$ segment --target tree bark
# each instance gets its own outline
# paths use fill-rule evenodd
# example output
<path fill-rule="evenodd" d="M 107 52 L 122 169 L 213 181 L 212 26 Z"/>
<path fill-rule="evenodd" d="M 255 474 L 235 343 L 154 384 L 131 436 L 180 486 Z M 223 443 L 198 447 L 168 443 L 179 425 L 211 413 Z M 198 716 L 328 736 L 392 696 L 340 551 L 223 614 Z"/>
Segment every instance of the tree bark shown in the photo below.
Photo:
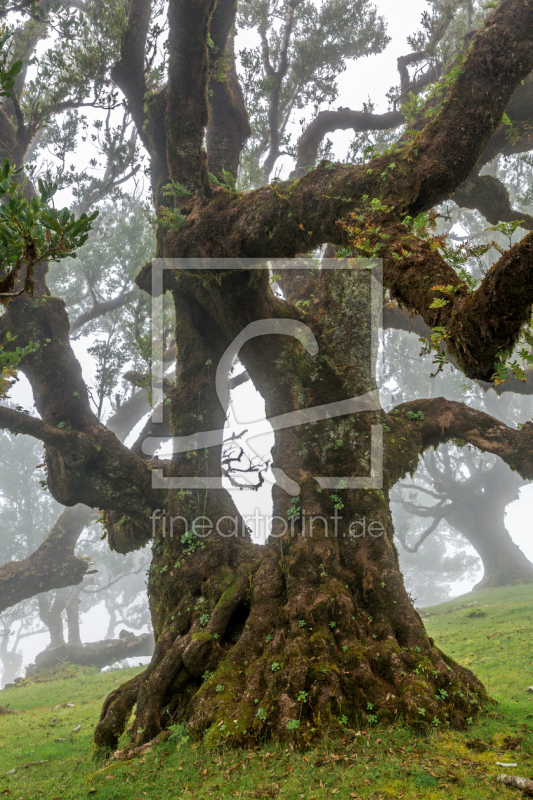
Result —
<path fill-rule="evenodd" d="M 363 725 L 375 718 L 392 722 L 399 714 L 414 726 L 447 723 L 462 727 L 486 695 L 476 677 L 443 655 L 426 634 L 420 618 L 411 605 L 401 579 L 388 504 L 388 485 L 383 492 L 352 490 L 320 492 L 312 475 L 369 475 L 370 426 L 383 418 L 378 406 L 371 404 L 366 414 L 324 420 L 306 428 L 278 431 L 272 468 L 301 487 L 297 508 L 280 486 L 274 486 L 274 533 L 264 548 L 248 543 L 240 518 L 222 492 L 189 492 L 187 501 L 170 493 L 168 515 L 203 516 L 218 521 L 231 515 L 237 520 L 219 526 L 224 535 L 187 543 L 185 522 L 171 537 L 159 531 L 148 585 L 156 644 L 153 660 L 140 680 L 136 695 L 130 686 L 107 701 L 94 735 L 100 748 L 115 748 L 120 714 L 124 724 L 134 702 L 138 703 L 133 740 L 138 745 L 156 736 L 170 720 L 186 720 L 190 730 L 211 744 L 227 740 L 245 744 L 266 736 L 282 740 L 296 735 L 303 743 L 316 737 L 319 718 L 321 731 L 338 729 L 338 719 L 345 714 L 351 725 Z M 316 283 L 308 318 L 324 361 L 320 371 L 298 344 L 287 344 L 287 336 L 264 336 L 247 344 L 238 355 L 265 400 L 268 417 L 376 391 L 371 366 L 369 276 L 324 271 Z M 213 303 L 212 274 L 180 280 L 181 292 L 175 291 L 178 348 L 182 367 L 172 399 L 174 435 L 187 435 L 195 430 L 199 399 L 201 415 L 216 425 L 226 413 L 217 401 L 213 375 L 206 368 L 207 353 L 215 361 L 247 320 L 304 315 L 271 294 L 266 273 L 256 272 L 240 287 L 234 278 L 223 309 Z M 221 455 L 205 453 L 174 457 L 173 475 L 200 474 L 215 474 Z M 362 306 L 368 310 L 348 338 L 331 331 L 342 330 Z M 349 523 L 358 533 L 364 521 L 382 534 L 360 538 L 350 534 Z M 449 694 L 450 702 L 435 701 L 441 688 Z M 230 536 L 235 524 L 239 535 Z"/>
<path fill-rule="evenodd" d="M 423 401 L 424 419 L 418 429 L 402 414 L 386 417 L 392 442 L 386 444 L 383 489 L 340 488 L 338 476 L 370 475 L 371 428 L 386 419 L 375 397 L 369 317 L 369 289 L 359 274 L 321 271 L 306 312 L 272 296 L 267 271 L 241 269 L 223 273 L 185 271 L 167 276 L 176 309 L 176 345 L 182 369 L 170 397 L 173 436 L 193 436 L 200 426 L 213 431 L 222 429 L 228 404 L 218 399 L 213 371 L 209 369 L 241 331 L 258 320 L 302 321 L 313 333 L 321 361 L 286 337 L 271 335 L 248 341 L 238 355 L 265 402 L 268 419 L 367 395 L 366 411 L 277 430 L 273 455 L 275 516 L 271 538 L 263 549 L 253 545 L 225 490 L 202 487 L 201 477 L 220 475 L 221 446 L 173 455 L 171 476 L 196 480 L 194 489 L 168 493 L 168 515 L 179 520 L 172 537 L 160 523 L 148 582 L 156 648 L 145 674 L 109 695 L 94 735 L 98 747 L 113 750 L 136 702 L 133 744 L 143 745 L 172 721 L 186 721 L 190 731 L 214 745 L 222 740 L 248 744 L 266 736 L 307 742 L 329 730 L 338 730 L 340 717 L 353 725 L 395 720 L 399 712 L 407 724 L 464 726 L 487 695 L 474 675 L 443 655 L 428 636 L 403 587 L 394 541 L 387 493 L 395 481 L 414 468 L 423 449 L 455 435 L 498 455 L 523 474 L 533 474 L 533 461 L 524 448 L 533 440 L 533 425 L 514 432 L 487 416 L 444 401 Z M 207 126 L 206 92 L 209 76 L 206 49 L 211 3 L 205 0 L 194 9 L 174 0 L 169 17 L 171 54 L 167 92 L 166 142 L 169 176 L 189 188 L 173 205 L 183 221 L 159 239 L 159 257 L 292 258 L 325 242 L 352 246 L 354 254 L 370 251 L 384 258 L 385 286 L 430 327 L 443 326 L 452 355 L 468 375 L 486 380 L 502 343 L 513 343 L 532 306 L 530 240 L 526 240 L 497 263 L 478 292 L 469 294 L 432 244 L 411 236 L 404 215 L 417 216 L 448 197 L 468 178 L 495 131 L 516 88 L 533 68 L 533 3 L 505 0 L 490 14 L 444 102 L 418 136 L 359 168 L 324 163 L 304 177 L 243 195 L 207 186 L 202 126 Z M 201 516 L 217 522 L 221 536 L 191 537 L 190 519 Z M 451 285 L 450 302 L 435 306 L 435 284 Z M 353 533 L 364 520 L 382 535 L 359 537 Z M 137 285 L 151 291 L 151 267 L 144 268 Z M 361 198 L 379 199 L 384 211 L 373 215 Z M 328 525 L 340 508 L 343 512 L 337 535 L 331 536 Z M 502 313 L 502 303 L 512 302 L 513 314 Z M 299 493 L 296 505 L 282 487 Z M 317 493 L 316 474 L 327 480 Z"/>
<path fill-rule="evenodd" d="M 224 171 L 236 180 L 243 146 L 250 133 L 250 127 L 241 87 L 238 78 L 235 65 L 233 47 L 228 52 L 229 63 L 227 71 L 220 77 L 212 78 L 210 82 L 210 119 L 206 139 L 210 173 L 216 177 L 219 182 L 227 184 L 227 176 Z"/>
<path fill-rule="evenodd" d="M 219 0 L 216 5 L 210 27 L 210 34 L 213 44 L 213 51 L 210 56 L 211 66 L 211 75 L 208 88 L 209 102 L 209 122 L 206 133 L 206 143 L 210 173 L 220 182 L 226 184 L 228 173 L 236 180 L 242 149 L 251 132 L 244 97 L 235 66 L 234 37 L 232 30 L 235 21 L 236 7 L 236 0 Z"/>

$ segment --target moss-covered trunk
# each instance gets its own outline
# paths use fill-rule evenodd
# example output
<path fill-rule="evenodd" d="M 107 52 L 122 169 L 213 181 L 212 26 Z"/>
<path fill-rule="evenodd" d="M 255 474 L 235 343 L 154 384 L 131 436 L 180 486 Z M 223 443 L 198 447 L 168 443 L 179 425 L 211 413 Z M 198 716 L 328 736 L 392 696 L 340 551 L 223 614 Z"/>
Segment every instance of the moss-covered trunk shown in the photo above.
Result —
<path fill-rule="evenodd" d="M 173 722 L 186 721 L 189 730 L 212 744 L 228 740 L 250 744 L 262 738 L 310 740 L 332 730 L 401 718 L 410 725 L 465 725 L 486 693 L 472 673 L 445 657 L 431 641 L 404 588 L 394 544 L 386 481 L 383 489 L 347 488 L 348 479 L 371 474 L 371 428 L 384 418 L 371 392 L 375 392 L 369 272 L 321 271 L 312 284 L 299 278 L 309 298 L 308 314 L 273 297 L 266 273 L 236 273 L 217 289 L 225 297 L 222 309 L 213 301 L 215 276 L 180 276 L 176 293 L 178 349 L 182 366 L 173 398 L 173 428 L 176 435 L 188 435 L 200 426 L 215 429 L 223 423 L 225 413 L 216 396 L 212 369 L 226 346 L 253 318 L 290 317 L 306 324 L 319 347 L 316 355 L 291 336 L 264 335 L 245 344 L 239 356 L 265 399 L 268 419 L 366 395 L 371 398 L 363 413 L 345 414 L 277 430 L 272 466 L 279 481 L 273 491 L 272 535 L 265 546 L 251 544 L 242 520 L 224 489 L 170 492 L 165 534 L 160 527 L 148 584 L 156 642 L 153 660 L 135 687 L 109 697 L 95 735 L 98 746 L 113 748 L 135 702 L 134 743 L 143 744 Z M 220 473 L 220 448 L 174 456 L 173 475 L 207 476 Z M 190 520 L 206 516 L 214 529 L 203 539 L 190 533 Z M 170 538 L 168 517 L 179 515 Z M 333 485 L 321 488 L 317 477 L 330 478 Z M 299 489 L 292 498 L 283 487 Z"/>
<path fill-rule="evenodd" d="M 313 540 L 298 533 L 272 542 L 263 549 L 234 540 L 209 542 L 192 553 L 184 554 L 181 544 L 166 542 L 156 549 L 150 586 L 156 641 L 155 655 L 123 713 L 123 724 L 137 702 L 134 742 L 139 744 L 155 737 L 171 723 L 186 722 L 190 731 L 211 745 L 228 740 L 249 745 L 262 738 L 311 740 L 342 726 L 359 728 L 376 721 L 391 722 L 397 719 L 416 726 L 436 725 L 464 727 L 485 695 L 482 685 L 472 674 L 445 656 L 426 635 L 422 622 L 405 592 L 388 523 L 388 533 L 381 538 L 337 539 L 315 533 Z M 116 747 L 116 729 L 110 730 L 121 695 L 107 705 L 96 733 L 97 744 L 110 748 Z M 381 518 L 386 522 L 387 504 L 381 500 Z"/>

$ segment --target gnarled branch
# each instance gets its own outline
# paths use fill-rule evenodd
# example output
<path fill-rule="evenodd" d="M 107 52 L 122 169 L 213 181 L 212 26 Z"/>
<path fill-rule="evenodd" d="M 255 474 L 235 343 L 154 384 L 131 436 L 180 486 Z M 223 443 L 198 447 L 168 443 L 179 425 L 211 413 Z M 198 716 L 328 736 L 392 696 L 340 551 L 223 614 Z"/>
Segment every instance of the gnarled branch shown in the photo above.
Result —
<path fill-rule="evenodd" d="M 91 509 L 81 504 L 71 508 L 65 509 L 44 541 L 36 551 L 22 561 L 10 562 L 0 567 L 0 612 L 24 600 L 44 592 L 80 583 L 89 568 L 89 561 L 75 555 L 74 550 L 79 536 L 90 520 Z"/>
<path fill-rule="evenodd" d="M 493 225 L 503 222 L 521 221 L 523 229 L 533 230 L 533 216 L 512 208 L 508 191 L 504 184 L 495 177 L 488 175 L 479 175 L 468 178 L 454 193 L 451 198 L 459 207 L 477 210 Z"/>
<path fill-rule="evenodd" d="M 124 630 L 120 634 L 118 639 L 110 639 L 83 644 L 69 643 L 45 650 L 38 654 L 35 659 L 35 663 L 27 668 L 26 677 L 33 676 L 43 669 L 49 669 L 63 661 L 75 664 L 102 667 L 128 657 L 151 656 L 154 648 L 154 638 L 152 633 L 147 633 L 136 635 Z"/>
<path fill-rule="evenodd" d="M 528 481 L 533 480 L 533 423 L 527 421 L 520 430 L 514 430 L 484 412 L 468 407 L 462 403 L 440 398 L 411 401 L 397 406 L 387 417 L 387 426 L 392 429 L 386 438 L 386 462 L 387 483 L 391 487 L 408 474 L 414 473 L 421 455 L 427 450 L 453 440 L 462 442 L 498 456 L 523 478 Z M 399 458 L 397 440 L 403 434 L 408 444 L 404 453 Z M 406 416 L 409 411 L 418 413 L 417 418 L 411 420 Z"/>
<path fill-rule="evenodd" d="M 232 192 L 216 191 L 211 203 L 199 198 L 182 207 L 189 216 L 185 229 L 169 233 L 167 249 L 175 256 L 234 257 L 291 257 L 327 242 L 345 245 L 348 238 L 336 221 L 360 207 L 360 196 L 379 197 L 398 212 L 415 216 L 449 197 L 469 176 L 496 128 L 517 86 L 533 70 L 533 9 L 519 0 L 504 0 L 488 17 L 483 27 L 474 38 L 471 51 L 447 98 L 433 118 L 413 141 L 406 142 L 397 153 L 381 155 L 362 167 L 324 164 L 299 180 L 259 189 L 237 199 Z M 138 284 L 149 289 L 145 270 L 139 277 Z"/>
<path fill-rule="evenodd" d="M 309 168 L 315 168 L 319 147 L 326 134 L 334 131 L 351 129 L 355 132 L 386 130 L 398 127 L 404 123 L 404 115 L 398 111 L 389 112 L 382 114 L 375 114 L 363 111 L 355 111 L 348 108 L 340 108 L 335 111 L 329 110 L 321 111 L 307 127 L 298 140 L 297 151 L 297 161 L 294 174 L 297 178 L 305 175 Z"/>
<path fill-rule="evenodd" d="M 127 292 L 124 292 L 115 298 L 102 302 L 97 302 L 89 309 L 78 316 L 71 324 L 70 329 L 72 335 L 89 322 L 121 307 L 131 301 L 138 293 L 138 289 L 134 289 Z"/>

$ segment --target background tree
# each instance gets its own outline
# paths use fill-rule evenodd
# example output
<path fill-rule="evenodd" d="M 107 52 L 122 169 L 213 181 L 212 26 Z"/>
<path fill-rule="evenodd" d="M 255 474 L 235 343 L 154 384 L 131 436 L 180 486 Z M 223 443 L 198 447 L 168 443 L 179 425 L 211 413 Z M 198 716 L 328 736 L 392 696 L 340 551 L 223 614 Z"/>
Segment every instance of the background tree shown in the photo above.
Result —
<path fill-rule="evenodd" d="M 244 147 L 241 181 L 245 187 L 267 184 L 277 162 L 283 154 L 294 157 L 295 151 L 292 131 L 295 113 L 313 106 L 316 114 L 324 103 L 331 104 L 338 95 L 337 81 L 339 74 L 345 70 L 347 61 L 381 51 L 389 40 L 385 33 L 385 22 L 368 0 L 352 0 L 345 4 L 332 0 L 317 5 L 299 0 L 290 3 L 262 0 L 262 2 L 243 2 L 236 21 L 240 29 L 251 30 L 259 34 L 260 44 L 240 51 L 244 97 L 252 123 L 252 135 Z"/>
<path fill-rule="evenodd" d="M 36 462 L 42 457 L 37 446 L 25 437 L 15 437 L 2 430 L 2 452 L 6 458 L 0 472 L 0 527 L 11 535 L 2 537 L 2 561 L 8 561 L 0 570 L 1 603 L 10 610 L 2 615 L 3 631 L 0 653 L 3 669 L 3 684 L 11 682 L 22 669 L 22 656 L 18 648 L 30 637 L 45 632 L 49 633 L 48 649 L 68 643 L 80 644 L 80 617 L 102 604 L 110 617 L 106 632 L 102 631 L 101 639 L 114 639 L 125 625 L 132 632 L 141 632 L 149 622 L 145 590 L 145 577 L 148 564 L 146 551 L 126 557 L 114 555 L 102 540 L 100 530 L 90 526 L 91 512 L 85 505 L 62 510 L 42 488 L 41 473 Z M 31 572 L 33 583 L 28 591 L 29 579 L 20 566 L 29 561 L 45 549 L 49 536 L 41 546 L 41 539 L 57 518 L 56 529 L 57 546 L 53 554 L 54 566 L 44 557 L 39 568 L 33 562 Z M 56 585 L 65 587 L 46 592 L 42 590 L 56 577 Z M 99 649 L 95 647 L 85 649 L 87 664 Z M 80 565 L 77 575 L 70 568 L 69 557 Z M 65 552 L 67 535 L 71 540 L 71 557 Z M 17 597 L 25 592 L 30 597 L 17 604 Z M 83 553 L 83 559 L 73 555 L 75 546 Z M 62 653 L 63 660 L 70 656 L 67 648 Z M 113 660 L 113 651 L 108 646 L 108 657 Z M 142 642 L 137 655 L 143 655 Z M 81 582 L 72 587 L 76 577 Z M 61 524 L 65 530 L 58 532 Z M 131 654 L 136 655 L 132 646 Z"/>
<path fill-rule="evenodd" d="M 423 617 L 429 607 L 445 602 L 462 591 L 457 588 L 474 582 L 479 570 L 479 559 L 475 552 L 466 547 L 464 542 L 456 532 L 443 526 L 439 531 L 438 535 L 429 537 L 423 546 L 414 553 L 405 547 L 423 533 L 427 526 L 426 521 L 418 518 L 394 504 L 392 513 L 401 570 L 410 598 Z"/>
<path fill-rule="evenodd" d="M 526 482 L 504 464 L 468 454 L 470 458 L 458 458 L 454 448 L 447 447 L 438 456 L 430 452 L 425 460 L 425 481 L 398 485 L 401 490 L 398 501 L 405 510 L 427 520 L 427 528 L 416 538 L 402 541 L 403 548 L 416 552 L 426 539 L 443 523 L 449 525 L 461 534 L 476 550 L 482 560 L 484 575 L 475 588 L 483 588 L 533 580 L 533 566 L 517 545 L 513 543 L 507 531 L 504 518 L 506 506 L 518 498 L 519 490 Z M 463 474 L 465 466 L 469 471 L 468 475 Z"/>
<path fill-rule="evenodd" d="M 445 446 L 439 451 L 426 454 L 412 480 L 400 482 L 392 495 L 395 513 L 401 508 L 408 513 L 411 523 L 413 514 L 427 521 L 425 528 L 408 531 L 404 524 L 400 541 L 405 552 L 420 552 L 428 538 L 438 531 L 446 530 L 456 541 L 458 532 L 476 550 L 482 562 L 484 573 L 477 588 L 532 580 L 533 565 L 513 542 L 505 526 L 506 506 L 518 498 L 520 489 L 526 482 L 499 460 L 476 453 L 462 446 L 460 440 L 456 445 Z M 421 354 L 419 337 L 391 328 L 385 335 L 385 365 L 384 385 L 395 403 L 431 394 L 438 390 L 428 368 L 427 359 Z M 459 400 L 466 396 L 470 405 L 485 411 L 510 426 L 520 425 L 531 417 L 531 396 L 505 392 L 500 396 L 473 381 L 465 381 L 464 375 L 446 365 L 441 373 L 445 379 L 447 397 Z M 439 561 L 428 561 L 426 556 L 425 560 L 434 570 Z M 395 516 L 395 529 L 399 521 Z"/>

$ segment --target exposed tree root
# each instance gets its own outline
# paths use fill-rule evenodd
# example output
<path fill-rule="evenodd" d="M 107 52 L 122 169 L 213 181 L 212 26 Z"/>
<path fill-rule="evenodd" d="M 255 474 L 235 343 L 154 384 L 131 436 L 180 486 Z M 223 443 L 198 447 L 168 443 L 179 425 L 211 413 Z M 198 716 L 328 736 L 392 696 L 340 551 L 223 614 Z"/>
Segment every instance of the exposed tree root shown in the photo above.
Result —
<path fill-rule="evenodd" d="M 330 731 L 402 718 L 405 723 L 418 727 L 439 726 L 465 727 L 487 695 L 481 683 L 472 673 L 444 655 L 426 635 L 420 618 L 408 599 L 397 571 L 390 568 L 396 561 L 396 553 L 387 535 L 379 539 L 350 541 L 321 538 L 308 540 L 284 538 L 262 549 L 239 544 L 234 549 L 242 561 L 233 569 L 222 567 L 193 592 L 181 591 L 181 598 L 167 607 L 152 662 L 142 676 L 114 691 L 106 701 L 96 732 L 96 743 L 108 752 L 114 751 L 135 702 L 138 706 L 132 732 L 132 747 L 139 747 L 160 734 L 170 723 L 185 722 L 188 730 L 211 746 L 227 741 L 239 745 L 252 745 L 263 738 L 309 742 Z M 195 552 L 180 579 L 186 583 L 211 557 Z M 219 541 L 207 549 L 220 550 Z"/>
<path fill-rule="evenodd" d="M 151 750 L 153 746 L 161 743 L 167 740 L 171 736 L 170 731 L 165 731 L 157 735 L 152 741 L 138 747 L 128 747 L 115 751 L 111 757 L 105 764 L 109 764 L 115 761 L 127 761 L 145 754 Z"/>

